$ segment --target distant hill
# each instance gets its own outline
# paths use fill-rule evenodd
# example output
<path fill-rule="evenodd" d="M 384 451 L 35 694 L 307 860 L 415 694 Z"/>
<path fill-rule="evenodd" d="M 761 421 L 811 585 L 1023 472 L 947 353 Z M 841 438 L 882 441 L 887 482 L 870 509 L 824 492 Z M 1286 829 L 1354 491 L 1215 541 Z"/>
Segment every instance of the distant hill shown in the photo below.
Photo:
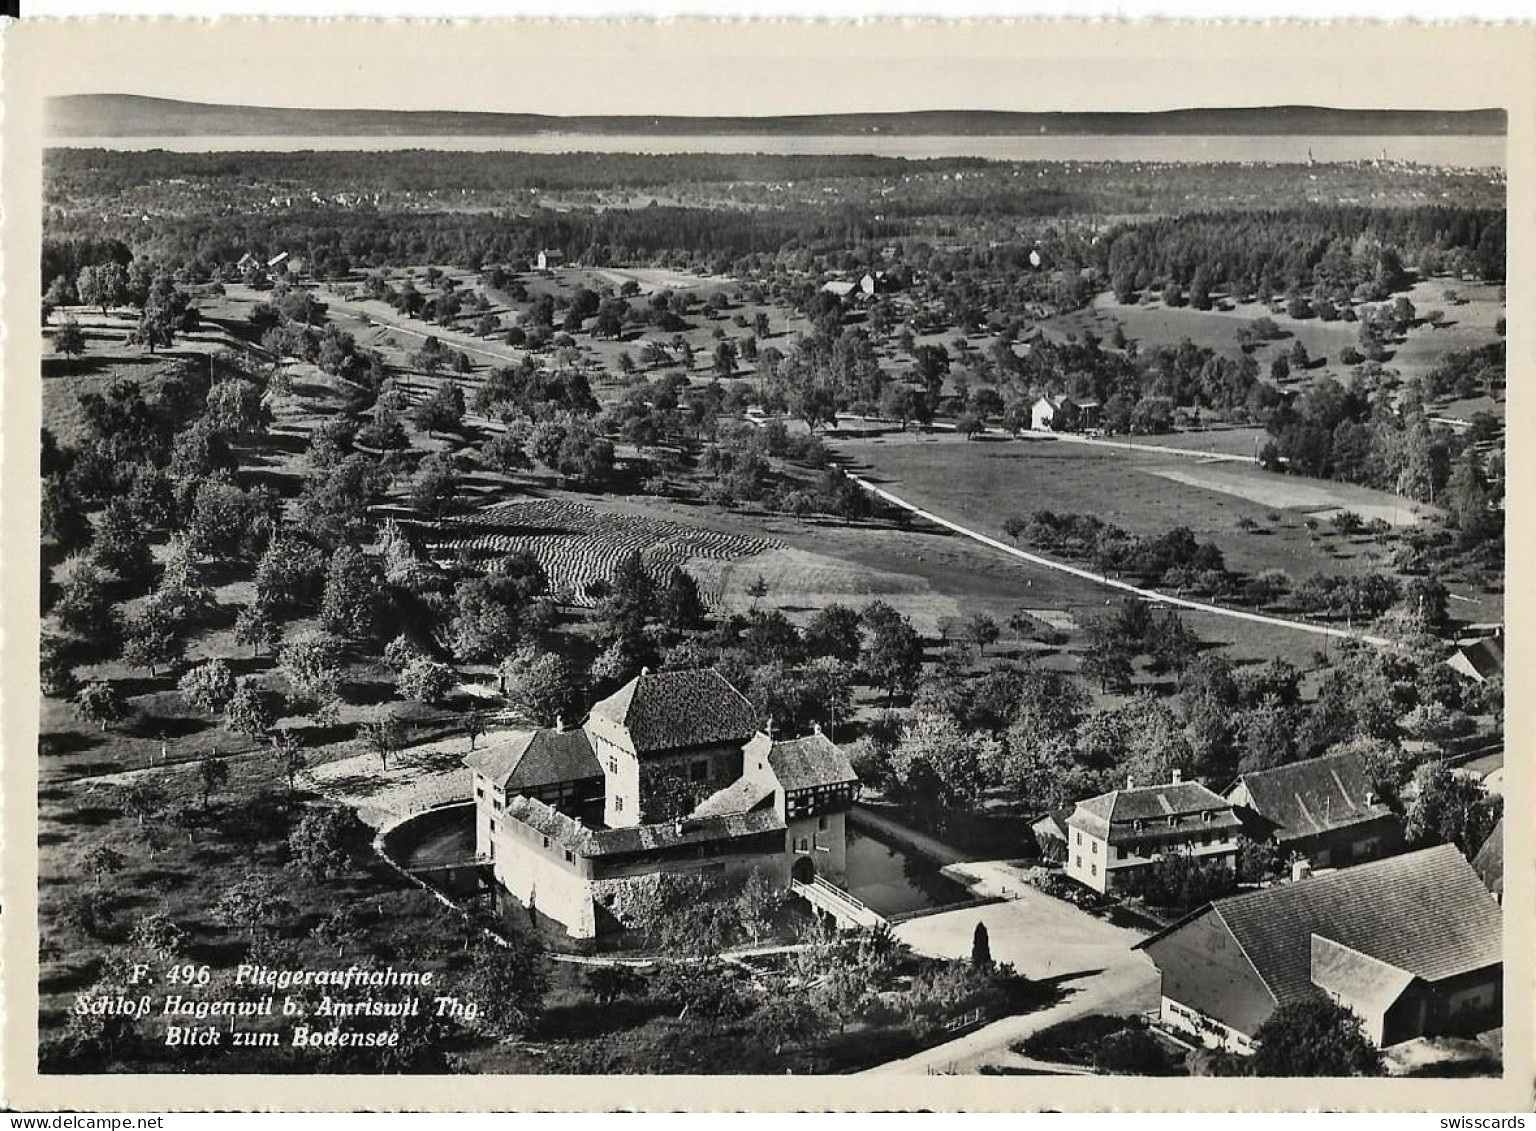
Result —
<path fill-rule="evenodd" d="M 1496 109 L 1461 111 L 1359 110 L 1304 106 L 1185 109 L 1155 112 L 1037 112 L 940 110 L 887 113 L 841 113 L 770 117 L 570 116 L 441 110 L 419 111 L 261 107 L 197 103 L 127 94 L 66 95 L 49 99 L 46 116 L 50 135 L 57 137 L 314 136 L 382 136 L 517 135 L 554 132 L 618 135 L 975 135 L 1065 134 L 1122 135 L 1369 135 L 1504 134 L 1506 113 Z"/>

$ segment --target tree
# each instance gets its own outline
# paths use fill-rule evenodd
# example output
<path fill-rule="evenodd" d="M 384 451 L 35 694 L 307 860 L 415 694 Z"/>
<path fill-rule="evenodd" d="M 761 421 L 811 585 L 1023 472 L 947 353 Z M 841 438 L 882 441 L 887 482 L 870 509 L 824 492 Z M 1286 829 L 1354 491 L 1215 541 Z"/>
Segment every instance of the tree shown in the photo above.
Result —
<path fill-rule="evenodd" d="M 183 654 L 183 644 L 176 634 L 174 624 L 163 606 L 156 602 L 151 602 L 129 620 L 125 627 L 123 660 L 131 666 L 144 668 L 154 677 L 160 668 L 172 664 Z"/>
<path fill-rule="evenodd" d="M 674 567 L 658 596 L 659 613 L 662 620 L 668 627 L 678 630 L 693 628 L 703 623 L 705 613 L 704 603 L 696 579 L 680 567 Z"/>
<path fill-rule="evenodd" d="M 1345 1007 L 1327 998 L 1319 996 L 1279 1006 L 1254 1034 L 1257 1049 L 1251 1061 L 1252 1073 L 1257 1076 L 1341 1077 L 1379 1075 L 1382 1071 L 1380 1053 L 1365 1034 L 1360 1018 Z"/>
<path fill-rule="evenodd" d="M 1404 831 L 1409 844 L 1417 847 L 1442 843 L 1454 844 L 1469 860 L 1475 855 L 1490 834 L 1502 811 L 1502 799 L 1487 792 L 1477 779 L 1455 773 L 1445 762 L 1431 762 L 1419 767 L 1413 775 L 1418 794 L 1409 804 L 1405 813 Z"/>
<path fill-rule="evenodd" d="M 456 431 L 461 427 L 466 408 L 463 390 L 456 381 L 448 380 L 441 383 L 430 397 L 419 403 L 413 413 L 413 419 L 417 426 L 428 433 Z"/>
<path fill-rule="evenodd" d="M 544 726 L 552 725 L 564 718 L 573 718 L 579 710 L 580 692 L 579 682 L 569 662 L 559 654 L 525 646 L 503 663 L 501 671 L 508 703 L 515 710 Z"/>
<path fill-rule="evenodd" d="M 829 1024 L 828 1012 L 834 1012 L 841 1023 L 846 1024 L 843 1013 L 829 1010 L 808 999 L 803 990 L 786 988 L 774 994 L 751 1015 L 750 1022 L 753 1030 L 763 1042 L 772 1043 L 774 1055 L 779 1055 L 787 1044 L 805 1044 L 815 1039 Z"/>
<path fill-rule="evenodd" d="M 262 873 L 248 872 L 244 877 L 227 887 L 212 905 L 211 912 L 213 918 L 234 932 L 244 932 L 259 938 L 270 935 L 280 923 L 294 913 L 295 908 L 280 892 L 272 879 Z"/>
<path fill-rule="evenodd" d="M 140 917 L 136 922 L 130 935 L 131 944 L 168 961 L 177 957 L 185 952 L 189 939 L 188 933 L 166 914 L 151 912 Z"/>
<path fill-rule="evenodd" d="M 117 789 L 117 796 L 126 814 L 134 818 L 137 824 L 143 826 L 165 807 L 166 797 L 164 789 L 155 781 L 145 777 L 138 777 Z"/>
<path fill-rule="evenodd" d="M 395 753 L 400 747 L 402 739 L 398 721 L 389 715 L 366 723 L 362 726 L 360 737 L 366 749 L 380 758 L 381 768 L 387 771 L 389 757 Z"/>
<path fill-rule="evenodd" d="M 85 849 L 79 858 L 81 867 L 86 873 L 92 876 L 95 884 L 99 887 L 103 877 L 117 874 L 126 866 L 126 859 L 123 854 L 104 842 L 95 842 Z"/>
<path fill-rule="evenodd" d="M 646 979 L 630 966 L 601 965 L 588 967 L 582 979 L 589 993 L 603 1006 L 609 1006 L 621 997 L 638 998 L 645 996 L 648 990 Z"/>
<path fill-rule="evenodd" d="M 319 701 L 331 699 L 336 695 L 341 675 L 342 644 L 338 638 L 328 633 L 315 630 L 309 630 L 296 635 L 284 645 L 279 656 L 278 666 L 296 695 Z"/>
<path fill-rule="evenodd" d="M 542 952 L 522 935 L 514 934 L 505 946 L 482 945 L 473 953 L 470 969 L 460 983 L 461 992 L 480 1006 L 474 1025 L 499 1039 L 522 1036 L 534 1030 L 543 1014 L 543 1001 L 548 985 L 548 973 Z"/>
<path fill-rule="evenodd" d="M 273 713 L 265 693 L 245 679 L 241 679 L 225 707 L 224 724 L 229 731 L 255 739 L 263 737 L 274 723 Z"/>
<path fill-rule="evenodd" d="M 326 630 L 344 639 L 361 640 L 372 635 L 377 623 L 382 582 L 376 561 L 355 546 L 343 544 L 333 555 L 326 572 L 326 579 L 321 605 L 321 621 Z"/>
<path fill-rule="evenodd" d="M 236 689 L 235 678 L 228 664 L 224 660 L 215 658 L 194 666 L 184 673 L 178 683 L 178 688 L 184 700 L 192 707 L 206 714 L 213 715 L 221 714 Z"/>
<path fill-rule="evenodd" d="M 754 868 L 747 877 L 734 903 L 742 928 L 755 946 L 772 928 L 775 917 L 785 900 L 784 890 L 760 869 Z"/>
<path fill-rule="evenodd" d="M 254 602 L 242 607 L 237 615 L 233 629 L 233 639 L 237 644 L 251 646 L 253 656 L 259 656 L 263 650 L 270 650 L 280 641 L 281 632 L 270 611 L 265 605 Z"/>
<path fill-rule="evenodd" d="M 105 731 L 108 725 L 119 722 L 128 715 L 128 706 L 114 685 L 104 680 L 95 680 L 82 686 L 73 698 L 75 713 L 85 722 L 98 724 L 101 731 Z"/>
<path fill-rule="evenodd" d="M 297 776 L 303 772 L 307 764 L 307 755 L 300 737 L 290 728 L 284 727 L 273 730 L 269 736 L 272 746 L 273 755 L 277 762 L 280 771 L 285 777 L 290 795 L 294 792 Z"/>
<path fill-rule="evenodd" d="M 811 657 L 828 657 L 849 664 L 858 662 L 862 646 L 859 614 L 850 607 L 835 603 L 818 610 L 802 633 L 805 650 Z"/>
<path fill-rule="evenodd" d="M 230 776 L 228 764 L 223 760 L 216 757 L 205 755 L 198 762 L 198 774 L 201 787 L 202 807 L 205 811 L 209 806 L 212 792 L 226 784 Z"/>
<path fill-rule="evenodd" d="M 903 729 L 890 757 L 891 772 L 898 792 L 920 805 L 953 808 L 966 806 L 980 799 L 983 785 L 982 765 L 996 761 L 998 742 L 990 736 L 964 733 L 949 716 L 924 713 L 914 715 Z"/>
<path fill-rule="evenodd" d="M 994 962 L 991 954 L 988 931 L 984 922 L 978 921 L 974 930 L 971 953 L 971 963 L 974 968 L 983 971 L 993 970 Z"/>
<path fill-rule="evenodd" d="M 1087 632 L 1088 642 L 1081 661 L 1081 671 L 1084 677 L 1096 681 L 1102 693 L 1112 689 L 1123 690 L 1130 686 L 1133 668 L 1129 643 L 1104 620 L 1091 623 Z"/>
<path fill-rule="evenodd" d="M 62 588 L 52 609 L 62 628 L 90 643 L 99 654 L 104 650 L 109 653 L 119 644 L 122 631 L 121 619 L 108 590 L 108 578 L 95 563 L 77 555 L 66 562 L 66 574 Z"/>
<path fill-rule="evenodd" d="M 55 353 L 68 358 L 75 358 L 83 355 L 86 349 L 86 341 L 85 336 L 77 320 L 72 316 L 64 319 L 53 336 L 53 349 Z"/>
<path fill-rule="evenodd" d="M 454 674 L 449 666 L 425 657 L 418 657 L 407 664 L 398 677 L 397 689 L 401 697 L 428 704 L 436 703 L 444 697 L 453 686 Z"/>
<path fill-rule="evenodd" d="M 983 613 L 976 613 L 967 617 L 962 627 L 962 636 L 968 642 L 976 646 L 979 652 L 984 653 L 987 646 L 997 641 L 1000 635 L 1000 628 L 994 619 Z"/>
<path fill-rule="evenodd" d="M 308 808 L 291 833 L 288 842 L 293 860 L 306 875 L 315 880 L 333 879 L 352 871 L 360 845 L 366 841 L 367 830 L 353 809 L 338 806 Z"/>
<path fill-rule="evenodd" d="M 882 624 L 874 630 L 863 659 L 864 668 L 871 683 L 887 692 L 889 702 L 899 695 L 909 696 L 915 691 L 923 659 L 923 642 L 921 637 L 904 618 L 898 618 L 895 622 Z"/>

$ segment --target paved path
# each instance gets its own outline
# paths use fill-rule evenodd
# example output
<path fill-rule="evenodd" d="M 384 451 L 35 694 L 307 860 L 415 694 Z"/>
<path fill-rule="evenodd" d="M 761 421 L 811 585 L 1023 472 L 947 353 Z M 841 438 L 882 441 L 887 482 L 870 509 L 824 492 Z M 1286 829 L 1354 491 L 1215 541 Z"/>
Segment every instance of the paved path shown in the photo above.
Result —
<path fill-rule="evenodd" d="M 1354 631 L 1246 611 L 1170 595 L 1107 577 L 1102 574 L 1030 553 L 926 510 L 848 471 L 848 478 L 867 491 L 888 503 L 977 542 L 1029 563 L 1075 576 L 1101 586 L 1129 593 L 1154 603 L 1328 637 L 1359 640 L 1379 646 L 1387 646 L 1391 643 L 1384 638 Z"/>
<path fill-rule="evenodd" d="M 1096 918 L 1070 904 L 1030 888 L 1023 895 L 1001 903 L 937 914 L 903 922 L 895 930 L 898 937 L 920 952 L 951 958 L 968 957 L 976 922 L 986 923 L 992 955 L 1033 979 L 1055 981 L 1066 997 L 1045 1010 L 1003 1018 L 957 1039 L 902 1059 L 875 1067 L 870 1073 L 908 1074 L 977 1072 L 983 1064 L 1029 1067 L 1008 1047 L 1035 1031 L 1092 1012 L 1128 1013 L 1147 1012 L 1158 1005 L 1158 976 L 1144 955 L 1129 948 L 1145 936 Z M 1002 861 L 957 866 L 1006 868 Z"/>

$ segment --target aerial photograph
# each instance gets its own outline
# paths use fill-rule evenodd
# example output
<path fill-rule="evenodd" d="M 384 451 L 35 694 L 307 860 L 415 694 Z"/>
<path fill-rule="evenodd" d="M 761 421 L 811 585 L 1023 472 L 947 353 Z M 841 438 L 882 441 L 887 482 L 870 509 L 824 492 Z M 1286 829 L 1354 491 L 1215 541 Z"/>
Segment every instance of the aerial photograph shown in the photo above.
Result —
<path fill-rule="evenodd" d="M 1499 110 L 1207 105 L 1086 112 L 912 107 L 773 116 L 690 116 L 588 115 L 220 103 L 123 93 L 105 75 L 98 91 L 50 98 L 43 158 L 37 1059 L 42 1074 L 905 1075 L 1173 1077 L 1500 1077 L 1503 1071 L 1506 114 Z"/>

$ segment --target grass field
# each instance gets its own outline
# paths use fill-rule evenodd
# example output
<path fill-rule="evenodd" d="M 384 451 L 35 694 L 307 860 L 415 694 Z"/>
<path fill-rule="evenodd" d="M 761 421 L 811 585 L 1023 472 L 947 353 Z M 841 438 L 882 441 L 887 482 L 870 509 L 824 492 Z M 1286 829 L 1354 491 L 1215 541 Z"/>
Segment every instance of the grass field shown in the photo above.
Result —
<path fill-rule="evenodd" d="M 1250 574 L 1277 567 L 1299 581 L 1315 573 L 1348 574 L 1387 569 L 1391 536 L 1341 536 L 1323 520 L 1314 532 L 1306 524 L 1313 512 L 1326 515 L 1335 508 L 1392 507 L 1393 496 L 1347 485 L 1292 479 L 1236 463 L 1206 464 L 1184 457 L 1090 447 L 1039 439 L 966 441 L 954 436 L 904 437 L 877 441 L 840 441 L 836 451 L 888 489 L 915 504 L 1003 539 L 1002 520 L 1040 510 L 1094 515 L 1138 535 L 1158 535 L 1182 525 L 1222 549 L 1229 568 Z M 1294 654 L 1297 636 L 1304 638 L 1308 654 L 1317 641 L 1297 633 L 1245 624 L 1235 633 L 1229 627 L 1215 638 L 1240 640 L 1239 649 L 1281 647 Z M 1474 608 L 1496 621 L 1503 602 L 1495 595 L 1466 591 L 1473 603 L 1458 603 L 1458 617 Z M 1098 591 L 1092 584 L 1068 578 L 1059 582 Z M 1020 574 L 1034 572 L 1027 563 L 1014 562 Z M 1239 519 L 1253 523 L 1253 530 L 1239 528 Z M 1405 513 L 1410 504 L 1396 501 Z"/>

